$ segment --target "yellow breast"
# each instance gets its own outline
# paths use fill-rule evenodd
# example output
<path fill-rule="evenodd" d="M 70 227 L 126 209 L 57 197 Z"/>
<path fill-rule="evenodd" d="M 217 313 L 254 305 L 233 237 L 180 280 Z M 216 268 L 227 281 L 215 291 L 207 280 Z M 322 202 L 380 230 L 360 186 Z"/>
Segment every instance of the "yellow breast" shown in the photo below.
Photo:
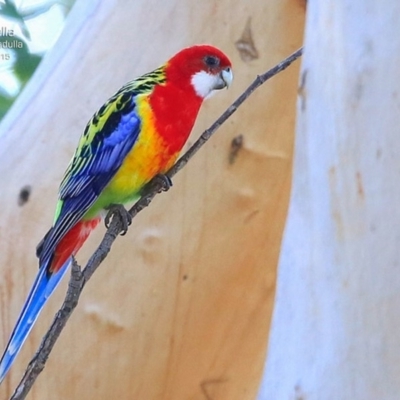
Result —
<path fill-rule="evenodd" d="M 176 160 L 178 153 L 172 155 L 168 149 L 168 145 L 162 137 L 156 132 L 154 117 L 147 98 L 138 100 L 138 114 L 141 119 L 141 130 L 137 140 L 132 149 L 125 159 L 122 165 L 105 190 L 104 196 L 115 198 L 114 202 L 119 202 L 123 203 L 136 197 L 138 193 L 147 182 L 153 177 L 159 173 L 165 173 Z"/>

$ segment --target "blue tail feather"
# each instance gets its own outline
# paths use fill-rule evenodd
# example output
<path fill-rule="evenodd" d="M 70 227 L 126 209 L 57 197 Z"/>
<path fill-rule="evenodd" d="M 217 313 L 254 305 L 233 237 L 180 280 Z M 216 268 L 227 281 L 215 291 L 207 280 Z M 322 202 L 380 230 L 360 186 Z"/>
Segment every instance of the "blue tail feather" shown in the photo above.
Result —
<path fill-rule="evenodd" d="M 69 259 L 56 274 L 50 275 L 47 274 L 47 264 L 42 265 L 32 287 L 15 326 L 3 355 L 0 361 L 0 384 L 9 370 L 31 330 L 46 302 L 60 282 L 67 270 L 71 260 Z"/>

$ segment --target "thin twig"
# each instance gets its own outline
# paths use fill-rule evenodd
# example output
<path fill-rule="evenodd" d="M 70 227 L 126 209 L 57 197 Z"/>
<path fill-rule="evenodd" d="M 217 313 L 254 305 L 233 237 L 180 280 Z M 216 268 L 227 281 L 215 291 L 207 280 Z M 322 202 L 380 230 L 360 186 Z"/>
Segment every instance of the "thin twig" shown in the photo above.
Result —
<path fill-rule="evenodd" d="M 102 241 L 82 271 L 73 258 L 71 276 L 67 293 L 63 305 L 57 313 L 51 327 L 45 335 L 38 350 L 28 366 L 22 378 L 10 400 L 24 400 L 38 376 L 44 368 L 47 360 L 52 349 L 71 314 L 77 306 L 80 295 L 85 285 L 109 252 L 113 243 L 123 228 L 122 224 L 118 218 L 113 218 L 111 223 Z M 208 140 L 218 129 L 245 101 L 256 89 L 269 79 L 285 69 L 303 54 L 301 48 L 265 73 L 258 76 L 253 82 L 239 97 L 199 138 L 166 174 L 171 178 L 184 167 L 193 156 Z M 148 206 L 156 195 L 160 192 L 161 184 L 155 180 L 152 180 L 141 197 L 129 211 L 133 219 L 141 211 Z"/>

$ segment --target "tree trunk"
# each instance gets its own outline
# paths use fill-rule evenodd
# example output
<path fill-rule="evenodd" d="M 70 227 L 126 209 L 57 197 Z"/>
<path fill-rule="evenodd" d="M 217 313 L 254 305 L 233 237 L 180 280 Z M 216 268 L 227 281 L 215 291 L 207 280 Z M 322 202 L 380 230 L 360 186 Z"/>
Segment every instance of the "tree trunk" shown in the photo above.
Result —
<path fill-rule="evenodd" d="M 309 3 L 299 103 L 293 191 L 280 262 L 276 308 L 273 321 L 267 366 L 259 399 L 266 400 L 299 399 L 316 400 L 394 400 L 400 397 L 400 327 L 399 323 L 400 285 L 399 263 L 400 259 L 400 208 L 400 142 L 399 138 L 400 116 L 400 44 L 399 29 L 400 2 L 396 0 L 328 0 Z"/>
<path fill-rule="evenodd" d="M 262 370 L 275 286 L 275 271 L 289 194 L 298 64 L 281 74 L 254 94 L 176 178 L 172 191 L 157 197 L 150 207 L 137 217 L 126 236 L 119 238 L 102 266 L 87 286 L 77 309 L 60 338 L 43 372 L 30 395 L 29 399 L 195 399 L 255 399 Z M 142 0 L 127 2 L 78 0 L 71 13 L 61 39 L 40 66 L 33 79 L 1 125 L 0 140 L 0 166 L 2 217 L 0 221 L 0 258 L 1 344 L 6 343 L 37 271 L 35 246 L 51 225 L 59 182 L 87 121 L 95 110 L 125 82 L 158 66 L 181 48 L 191 44 L 208 42 L 221 48 L 233 58 L 235 78 L 233 88 L 214 97 L 204 106 L 191 141 L 219 115 L 259 73 L 263 72 L 301 45 L 304 8 L 295 1 L 248 1 L 240 7 L 232 0 L 198 2 Z M 0 391 L 1 399 L 10 395 L 64 296 L 65 283 L 50 300 Z M 83 266 L 105 232 L 101 226 L 78 255 L 78 260 Z M 232 160 L 232 140 L 243 134 L 243 146 Z M 241 38 L 243 60 L 234 44 Z"/>

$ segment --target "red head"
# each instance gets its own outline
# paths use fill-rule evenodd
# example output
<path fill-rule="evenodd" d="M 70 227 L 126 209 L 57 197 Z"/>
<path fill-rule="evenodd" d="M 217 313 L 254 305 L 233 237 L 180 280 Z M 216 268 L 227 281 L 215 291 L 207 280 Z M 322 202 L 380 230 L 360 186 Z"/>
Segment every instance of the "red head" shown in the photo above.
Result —
<path fill-rule="evenodd" d="M 156 86 L 150 97 L 150 102 L 154 115 L 154 122 L 158 135 L 163 138 L 168 145 L 168 150 L 164 149 L 163 154 L 170 161 L 176 158 L 187 139 L 192 129 L 203 100 L 215 91 L 229 86 L 232 80 L 231 64 L 226 55 L 216 48 L 208 45 L 197 45 L 182 50 L 172 57 L 162 68 L 165 78 L 165 83 Z M 176 157 L 171 158 L 171 153 Z"/>
<path fill-rule="evenodd" d="M 229 86 L 233 77 L 231 67 L 231 63 L 227 56 L 220 50 L 210 45 L 196 45 L 182 50 L 172 57 L 166 64 L 166 70 L 167 80 L 180 86 L 186 86 L 185 89 L 194 91 L 197 96 L 204 99 L 215 91 Z"/>

